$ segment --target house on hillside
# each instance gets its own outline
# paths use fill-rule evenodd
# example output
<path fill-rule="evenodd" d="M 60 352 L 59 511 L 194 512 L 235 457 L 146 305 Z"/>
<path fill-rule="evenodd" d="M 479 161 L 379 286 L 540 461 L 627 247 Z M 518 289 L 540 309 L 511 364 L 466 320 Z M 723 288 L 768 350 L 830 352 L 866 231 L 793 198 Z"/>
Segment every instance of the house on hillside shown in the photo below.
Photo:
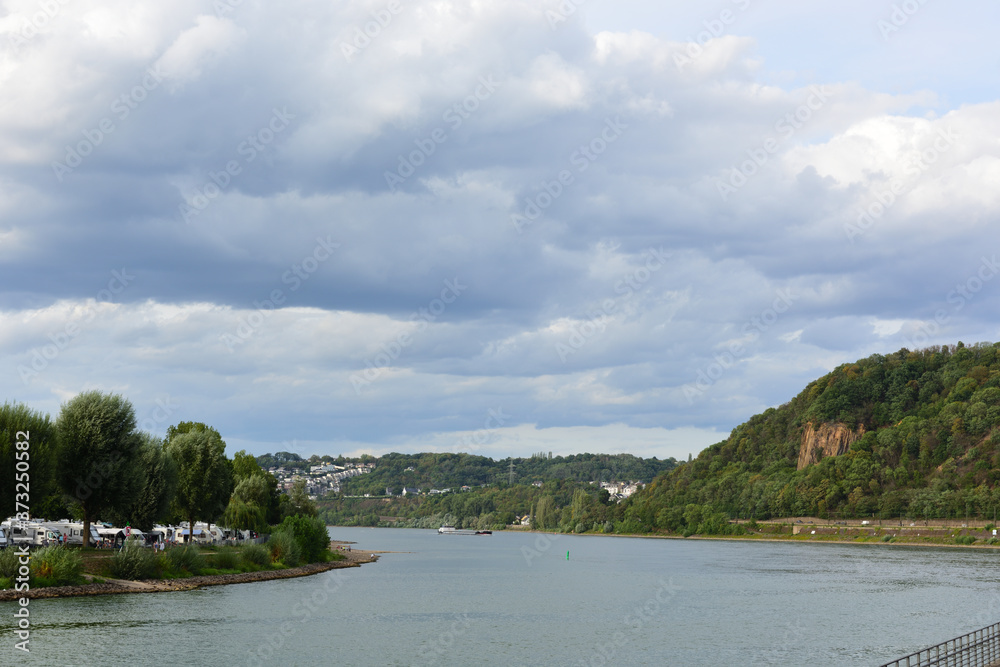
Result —
<path fill-rule="evenodd" d="M 402 495 L 404 496 L 409 495 L 418 495 L 419 491 L 417 489 L 409 487 L 405 487 L 404 486 Z"/>

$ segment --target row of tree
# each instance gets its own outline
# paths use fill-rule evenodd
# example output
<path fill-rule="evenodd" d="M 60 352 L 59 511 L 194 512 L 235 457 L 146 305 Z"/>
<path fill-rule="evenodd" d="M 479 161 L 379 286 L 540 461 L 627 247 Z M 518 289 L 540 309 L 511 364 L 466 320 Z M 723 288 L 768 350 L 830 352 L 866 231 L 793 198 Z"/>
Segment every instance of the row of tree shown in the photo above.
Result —
<path fill-rule="evenodd" d="M 225 455 L 226 444 L 217 430 L 202 423 L 183 422 L 168 428 L 165 440 L 138 429 L 133 405 L 121 395 L 91 391 L 80 394 L 63 405 L 57 420 L 17 402 L 0 406 L 0 515 L 12 516 L 27 509 L 32 516 L 55 518 L 74 516 L 84 522 L 84 535 L 89 535 L 90 525 L 98 519 L 149 531 L 156 522 L 222 522 L 230 528 L 259 531 L 297 514 L 316 515 L 316 511 L 301 485 L 289 496 L 278 492 L 275 478 L 260 468 L 254 457 L 241 450 L 231 460 Z"/>

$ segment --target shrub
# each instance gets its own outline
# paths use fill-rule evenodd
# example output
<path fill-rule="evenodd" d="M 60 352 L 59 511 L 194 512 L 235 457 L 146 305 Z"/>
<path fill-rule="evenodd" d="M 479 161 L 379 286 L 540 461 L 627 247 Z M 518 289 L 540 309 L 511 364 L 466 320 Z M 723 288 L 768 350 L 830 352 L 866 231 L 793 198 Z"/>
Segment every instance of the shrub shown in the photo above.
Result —
<path fill-rule="evenodd" d="M 212 564 L 215 568 L 224 569 L 236 569 L 238 565 L 239 556 L 234 549 L 224 549 L 216 553 L 212 560 Z"/>
<path fill-rule="evenodd" d="M 120 579 L 137 580 L 150 578 L 156 576 L 157 562 L 155 554 L 141 545 L 137 540 L 127 540 L 121 549 L 109 559 L 109 569 L 113 577 Z"/>
<path fill-rule="evenodd" d="M 16 578 L 19 565 L 17 552 L 13 547 L 9 547 L 0 551 L 0 577 L 5 578 L 12 579 Z"/>
<path fill-rule="evenodd" d="M 245 546 L 240 549 L 240 558 L 245 563 L 259 567 L 265 567 L 269 565 L 271 561 L 271 555 L 269 550 L 262 545 L 255 544 Z"/>
<path fill-rule="evenodd" d="M 273 533 L 267 544 L 271 557 L 271 562 L 275 563 L 279 562 L 283 563 L 286 567 L 297 567 L 301 554 L 299 547 L 294 537 L 290 532 L 279 531 Z"/>
<path fill-rule="evenodd" d="M 324 553 L 329 548 L 330 538 L 325 524 L 320 518 L 298 515 L 286 517 L 274 532 L 288 532 L 293 536 L 299 550 L 300 557 L 305 562 L 310 563 L 320 561 Z"/>
<path fill-rule="evenodd" d="M 167 560 L 172 570 L 179 572 L 183 570 L 193 574 L 198 574 L 205 566 L 205 562 L 198 549 L 195 545 L 189 544 L 181 547 L 175 547 L 166 551 Z"/>
<path fill-rule="evenodd" d="M 955 538 L 955 543 L 962 545 L 969 545 L 973 544 L 976 540 L 975 536 L 968 535 L 963 536 L 959 536 Z"/>
<path fill-rule="evenodd" d="M 73 585 L 81 582 L 83 569 L 82 557 L 79 552 L 58 546 L 51 546 L 40 549 L 31 555 L 31 572 L 33 576 L 46 579 L 50 585 Z"/>

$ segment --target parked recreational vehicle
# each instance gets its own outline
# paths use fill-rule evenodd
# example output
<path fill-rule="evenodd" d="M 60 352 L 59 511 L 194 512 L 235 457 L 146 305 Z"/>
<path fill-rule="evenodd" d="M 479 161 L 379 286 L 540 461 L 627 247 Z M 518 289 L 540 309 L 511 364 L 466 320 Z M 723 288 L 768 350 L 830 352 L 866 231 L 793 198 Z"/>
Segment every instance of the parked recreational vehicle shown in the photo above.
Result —
<path fill-rule="evenodd" d="M 9 544 L 13 546 L 27 545 L 29 548 L 46 546 L 50 544 L 58 544 L 59 531 L 50 529 L 38 523 L 32 522 L 23 522 L 9 520 L 1 525 L 8 534 Z"/>
<path fill-rule="evenodd" d="M 9 545 L 8 540 L 6 533 L 6 528 L 0 526 L 0 548 L 5 548 Z"/>
<path fill-rule="evenodd" d="M 63 535 L 65 544 L 83 546 L 83 522 L 72 522 L 64 520 L 60 521 L 45 522 L 42 524 L 53 530 L 57 530 Z M 95 524 L 91 524 L 90 528 L 91 544 L 96 544 L 101 540 Z"/>

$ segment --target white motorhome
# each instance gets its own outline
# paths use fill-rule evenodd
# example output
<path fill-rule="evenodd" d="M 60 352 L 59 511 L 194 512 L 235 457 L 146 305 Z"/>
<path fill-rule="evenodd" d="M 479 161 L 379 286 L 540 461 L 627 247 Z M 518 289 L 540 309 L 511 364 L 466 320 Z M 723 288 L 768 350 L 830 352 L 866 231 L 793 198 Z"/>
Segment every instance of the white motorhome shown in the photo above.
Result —
<path fill-rule="evenodd" d="M 66 520 L 60 521 L 45 522 L 42 524 L 51 529 L 59 531 L 64 536 L 64 544 L 83 546 L 83 522 L 73 522 Z M 90 524 L 90 544 L 95 545 L 101 540 L 95 524 Z"/>
<path fill-rule="evenodd" d="M 9 544 L 8 539 L 6 533 L 6 528 L 0 526 L 0 548 L 6 548 Z"/>
<path fill-rule="evenodd" d="M 27 545 L 29 548 L 46 546 L 50 544 L 58 544 L 59 532 L 48 528 L 40 523 L 32 522 L 22 522 L 10 519 L 1 524 L 8 536 L 8 541 L 11 546 Z"/>

